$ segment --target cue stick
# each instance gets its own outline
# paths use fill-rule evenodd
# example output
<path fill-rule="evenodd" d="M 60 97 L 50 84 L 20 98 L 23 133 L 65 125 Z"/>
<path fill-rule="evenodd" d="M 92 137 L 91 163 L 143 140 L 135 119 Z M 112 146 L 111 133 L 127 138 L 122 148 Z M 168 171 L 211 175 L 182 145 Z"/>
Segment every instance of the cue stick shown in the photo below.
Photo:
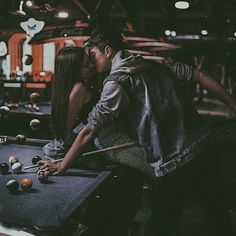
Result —
<path fill-rule="evenodd" d="M 114 150 L 122 148 L 124 148 L 136 145 L 139 143 L 132 141 L 131 142 L 125 143 L 124 144 L 116 145 L 109 147 L 97 150 L 84 153 L 81 155 L 82 157 L 95 154 L 102 153 L 108 151 Z M 24 167 L 23 169 L 25 170 L 33 168 L 38 167 L 37 163 L 36 165 L 28 166 Z M 65 158 L 59 158 L 61 159 L 54 160 L 55 163 L 60 162 Z"/>

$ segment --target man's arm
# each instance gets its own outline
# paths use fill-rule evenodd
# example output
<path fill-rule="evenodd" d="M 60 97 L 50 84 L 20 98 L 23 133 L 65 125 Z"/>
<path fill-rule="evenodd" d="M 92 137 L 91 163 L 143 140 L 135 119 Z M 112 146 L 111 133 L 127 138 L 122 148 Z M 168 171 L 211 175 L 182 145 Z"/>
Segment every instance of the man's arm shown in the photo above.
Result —
<path fill-rule="evenodd" d="M 199 72 L 197 79 L 201 87 L 212 93 L 229 107 L 235 112 L 236 112 L 236 101 L 230 93 L 217 81 L 210 76 L 200 71 Z"/>
<path fill-rule="evenodd" d="M 126 108 L 129 102 L 128 96 L 126 94 L 123 88 L 119 85 L 113 82 L 107 82 L 105 85 L 99 101 L 92 110 L 89 115 L 88 120 L 88 124 L 81 130 L 70 149 L 67 153 L 60 165 L 52 161 L 46 161 L 48 162 L 42 161 L 38 162 L 39 166 L 40 166 L 40 170 L 45 171 L 49 171 L 54 174 L 59 174 L 65 170 L 70 167 L 74 160 L 79 158 L 84 151 L 88 144 L 94 139 L 101 128 L 105 126 L 110 125 L 113 120 Z"/>
<path fill-rule="evenodd" d="M 236 112 L 236 101 L 230 93 L 228 93 L 226 89 L 217 81 L 209 75 L 187 64 L 179 62 L 175 62 L 174 64 L 168 65 L 172 71 L 175 75 L 177 79 L 181 81 L 198 82 L 202 88 L 212 93 L 219 99 L 223 102 L 235 112 Z"/>
<path fill-rule="evenodd" d="M 59 172 L 62 172 L 70 167 L 74 160 L 78 159 L 81 154 L 83 153 L 87 146 L 96 136 L 95 132 L 91 129 L 87 127 L 84 127 L 78 135 L 71 147 L 65 156 L 63 160 L 60 165 Z"/>

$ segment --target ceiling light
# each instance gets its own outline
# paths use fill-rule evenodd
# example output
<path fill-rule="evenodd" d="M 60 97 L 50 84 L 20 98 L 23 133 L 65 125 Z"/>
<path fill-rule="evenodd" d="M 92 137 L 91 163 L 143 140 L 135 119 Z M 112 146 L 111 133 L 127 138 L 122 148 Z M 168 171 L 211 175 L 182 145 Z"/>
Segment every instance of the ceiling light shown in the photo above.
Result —
<path fill-rule="evenodd" d="M 62 11 L 63 12 L 58 12 L 57 16 L 60 18 L 68 18 L 69 15 L 68 12 Z"/>
<path fill-rule="evenodd" d="M 234 37 L 236 37 L 236 32 L 234 32 Z"/>
<path fill-rule="evenodd" d="M 178 9 L 185 9 L 189 8 L 189 3 L 186 1 L 178 1 L 175 3 L 175 7 Z"/>
<path fill-rule="evenodd" d="M 169 30 L 165 30 L 165 34 L 166 36 L 170 36 L 171 35 L 171 31 Z"/>
<path fill-rule="evenodd" d="M 208 35 L 208 31 L 204 29 L 202 31 L 201 29 L 201 34 L 205 36 L 206 35 Z"/>
<path fill-rule="evenodd" d="M 172 37 L 175 37 L 176 35 L 176 31 L 172 31 L 171 34 Z"/>
<path fill-rule="evenodd" d="M 26 3 L 26 4 L 28 7 L 32 7 L 33 5 L 32 1 L 31 0 L 27 0 Z"/>

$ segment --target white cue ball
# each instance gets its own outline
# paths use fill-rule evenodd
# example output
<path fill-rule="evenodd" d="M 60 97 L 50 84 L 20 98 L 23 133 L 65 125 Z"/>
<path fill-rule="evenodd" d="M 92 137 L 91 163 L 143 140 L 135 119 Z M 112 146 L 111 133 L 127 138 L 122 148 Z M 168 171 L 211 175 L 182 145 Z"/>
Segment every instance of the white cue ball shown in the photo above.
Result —
<path fill-rule="evenodd" d="M 22 168 L 22 164 L 19 162 L 18 162 L 12 165 L 12 171 L 16 174 L 22 173 L 21 172 Z"/>

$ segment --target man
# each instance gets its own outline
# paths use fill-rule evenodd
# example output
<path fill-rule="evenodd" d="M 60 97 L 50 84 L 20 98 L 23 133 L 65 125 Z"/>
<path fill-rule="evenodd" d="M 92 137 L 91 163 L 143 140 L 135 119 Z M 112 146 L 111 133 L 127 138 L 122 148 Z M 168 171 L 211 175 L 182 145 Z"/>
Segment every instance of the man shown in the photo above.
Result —
<path fill-rule="evenodd" d="M 93 32 L 87 44 L 91 58 L 95 65 L 97 72 L 102 74 L 110 71 L 109 76 L 103 81 L 103 90 L 99 101 L 89 115 L 87 124 L 79 134 L 61 164 L 40 162 L 41 170 L 49 170 L 54 174 L 59 174 L 64 171 L 82 154 L 88 143 L 101 133 L 103 129 L 117 123 L 124 127 L 129 136 L 138 141 L 142 148 L 145 159 L 154 169 L 156 178 L 153 182 L 154 223 L 157 235 L 163 236 L 176 235 L 178 228 L 178 219 L 189 189 L 192 193 L 196 193 L 203 202 L 206 209 L 207 216 L 213 225 L 216 235 L 221 235 L 226 232 L 227 228 L 223 215 L 223 208 L 221 204 L 221 192 L 218 183 L 218 164 L 217 160 L 212 159 L 207 150 L 212 143 L 209 128 L 205 121 L 199 116 L 186 97 L 185 88 L 186 79 L 189 83 L 198 81 L 202 87 L 214 93 L 236 112 L 235 100 L 215 81 L 210 77 L 188 66 L 190 76 L 181 76 L 181 68 L 177 69 L 175 76 L 169 68 L 156 62 L 147 62 L 141 57 L 130 54 L 122 49 L 121 39 L 111 31 L 98 29 Z"/>

